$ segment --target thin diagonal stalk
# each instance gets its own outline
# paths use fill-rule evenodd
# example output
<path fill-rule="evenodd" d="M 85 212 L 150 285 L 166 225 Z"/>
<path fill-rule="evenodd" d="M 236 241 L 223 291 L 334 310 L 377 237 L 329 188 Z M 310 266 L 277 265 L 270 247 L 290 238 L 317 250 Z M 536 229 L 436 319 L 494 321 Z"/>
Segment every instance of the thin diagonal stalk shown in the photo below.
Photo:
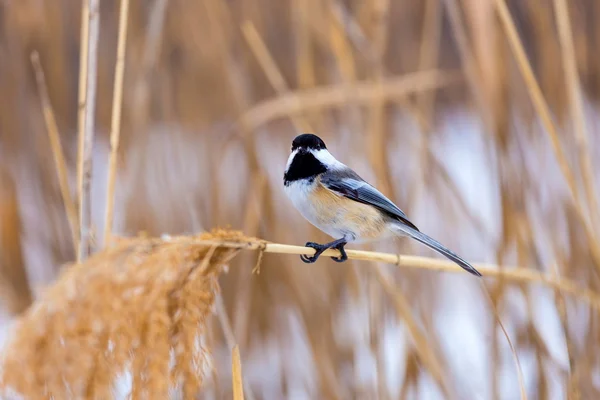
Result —
<path fill-rule="evenodd" d="M 549 137 L 556 158 L 560 169 L 566 181 L 573 204 L 577 215 L 583 227 L 588 240 L 590 244 L 590 251 L 596 267 L 600 272 L 600 246 L 596 237 L 595 232 L 592 228 L 582 206 L 581 197 L 576 182 L 575 177 L 569 165 L 561 143 L 558 134 L 557 130 L 551 115 L 550 109 L 544 97 L 528 59 L 514 23 L 507 6 L 505 0 L 495 0 L 496 8 L 521 73 L 522 74 L 534 107 L 539 116 L 545 131 Z"/>
<path fill-rule="evenodd" d="M 68 170 L 62 148 L 57 124 L 49 97 L 44 73 L 36 50 L 31 55 L 31 61 L 33 65 L 42 108 L 52 151 L 57 171 L 58 180 L 73 241 L 74 250 L 77 251 L 79 238 L 78 229 L 77 211 L 69 189 L 68 180 Z"/>
<path fill-rule="evenodd" d="M 77 195 L 78 217 L 81 213 L 81 209 L 83 201 L 83 160 L 85 137 L 85 123 L 86 111 L 88 63 L 89 27 L 89 0 L 82 0 L 81 19 L 80 46 L 79 72 L 78 95 L 78 141 L 77 164 Z M 76 250 L 76 259 L 81 261 L 79 244 Z"/>
<path fill-rule="evenodd" d="M 123 92 L 123 80 L 125 65 L 125 59 L 127 35 L 129 0 L 121 0 L 121 4 L 119 22 L 119 31 L 113 95 L 113 101 L 111 127 L 109 168 L 108 173 L 107 193 L 105 215 L 104 246 L 108 246 L 112 230 L 114 210 L 114 192 L 116 176 L 120 135 L 121 116 Z"/>
<path fill-rule="evenodd" d="M 592 163 L 590 158 L 588 133 L 585 120 L 583 96 L 580 79 L 577 68 L 573 37 L 568 6 L 566 0 L 554 0 L 555 11 L 560 43 L 562 50 L 562 58 L 567 84 L 571 117 L 575 132 L 575 137 L 579 154 L 578 158 L 582 174 L 587 204 L 592 218 L 593 226 L 599 222 L 598 211 L 598 199 L 596 193 Z"/>
<path fill-rule="evenodd" d="M 79 262 L 85 259 L 89 254 L 91 250 L 91 193 L 92 163 L 95 122 L 96 96 L 98 59 L 97 61 L 100 24 L 99 17 L 99 0 L 89 0 L 89 24 L 87 64 L 86 100 L 83 107 L 85 112 L 85 118 L 82 153 L 79 156 L 82 163 L 81 178 L 81 189 L 79 209 L 79 232 L 80 236 L 78 258 Z"/>

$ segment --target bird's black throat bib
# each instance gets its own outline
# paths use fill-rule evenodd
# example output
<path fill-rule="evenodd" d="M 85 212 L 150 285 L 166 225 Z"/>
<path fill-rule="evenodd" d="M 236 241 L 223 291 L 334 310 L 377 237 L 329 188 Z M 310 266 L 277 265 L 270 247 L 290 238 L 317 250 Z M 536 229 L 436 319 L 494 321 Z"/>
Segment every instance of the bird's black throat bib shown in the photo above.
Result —
<path fill-rule="evenodd" d="M 313 180 L 318 175 L 327 171 L 327 167 L 320 161 L 309 151 L 300 151 L 295 156 L 284 176 L 284 185 L 287 186 L 292 182 L 304 179 Z"/>

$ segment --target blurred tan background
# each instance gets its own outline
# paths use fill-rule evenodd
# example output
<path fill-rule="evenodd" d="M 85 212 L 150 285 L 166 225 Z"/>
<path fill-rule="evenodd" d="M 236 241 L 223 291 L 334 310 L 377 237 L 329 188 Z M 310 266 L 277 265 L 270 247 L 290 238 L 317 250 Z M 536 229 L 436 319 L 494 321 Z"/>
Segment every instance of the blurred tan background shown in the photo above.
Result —
<path fill-rule="evenodd" d="M 597 170 L 600 165 L 597 100 L 600 87 L 600 3 L 594 0 L 510 0 L 507 5 L 550 113 L 556 136 L 544 124 L 546 116 L 531 102 L 532 81 L 524 78 L 495 0 L 132 0 L 130 7 L 114 228 L 117 235 L 191 233 L 227 226 L 270 241 L 292 244 L 326 240 L 326 236 L 307 224 L 283 194 L 282 176 L 292 138 L 300 132 L 314 132 L 324 139 L 332 153 L 393 199 L 417 226 L 473 262 L 526 267 L 575 282 L 580 288 L 599 290 Z M 223 298 L 254 399 L 517 399 L 521 389 L 514 360 L 483 287 L 470 275 L 431 272 L 353 261 L 339 265 L 325 257 L 315 264 L 303 264 L 297 256 L 265 255 L 260 275 L 250 274 L 257 254 L 241 253 L 221 280 Z M 8 326 L 75 255 L 30 59 L 31 51 L 39 52 L 68 165 L 72 194 L 76 193 L 77 97 L 81 1 L 71 0 L 0 0 L 0 302 L 0 344 Z M 600 394 L 600 322 L 597 311 L 584 302 L 536 284 L 518 284 L 490 277 L 484 281 L 520 358 L 526 394 L 532 399 L 598 398 Z M 98 87 L 92 183 L 92 208 L 95 249 L 102 247 L 111 108 L 120 1 L 101 0 Z M 216 317 L 206 341 L 213 352 L 215 370 L 205 385 L 205 398 L 231 398 L 230 353 Z M 363 248 L 438 257 L 420 245 L 401 239 Z M 573 40 L 560 27 L 568 19 Z M 568 13 L 555 11 L 566 2 Z"/>

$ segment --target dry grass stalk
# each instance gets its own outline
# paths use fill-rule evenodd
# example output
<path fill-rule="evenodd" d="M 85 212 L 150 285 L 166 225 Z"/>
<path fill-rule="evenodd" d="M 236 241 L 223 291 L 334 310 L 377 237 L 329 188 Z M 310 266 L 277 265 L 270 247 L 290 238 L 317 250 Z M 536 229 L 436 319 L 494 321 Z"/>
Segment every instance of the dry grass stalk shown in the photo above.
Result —
<path fill-rule="evenodd" d="M 247 42 L 272 86 L 279 95 L 289 92 L 289 87 L 284 77 L 261 37 L 252 23 L 247 20 L 242 26 L 242 31 Z M 297 131 L 302 132 L 309 132 L 313 131 L 309 124 L 302 118 L 292 115 L 291 118 Z"/>
<path fill-rule="evenodd" d="M 218 288 L 217 278 L 224 267 L 238 251 L 233 248 L 198 245 L 188 242 L 156 241 L 140 237 L 116 243 L 115 247 L 94 255 L 84 262 L 67 267 L 57 282 L 45 292 L 41 300 L 26 312 L 18 322 L 3 359 L 3 368 L 0 378 L 0 395 L 13 390 L 28 398 L 50 397 L 59 398 L 109 398 L 115 378 L 129 369 L 133 377 L 133 398 L 151 395 L 156 398 L 167 398 L 169 388 L 180 387 L 185 398 L 193 398 L 199 391 L 207 363 L 207 350 L 199 346 L 199 335 L 204 332 L 206 320 L 210 315 Z M 197 236 L 198 240 L 223 240 L 243 243 L 254 240 L 238 233 L 217 231 Z"/>
<path fill-rule="evenodd" d="M 232 352 L 232 374 L 233 396 L 233 400 L 244 400 L 244 392 L 242 382 L 242 369 L 241 365 L 239 347 L 235 345 Z"/>
<path fill-rule="evenodd" d="M 317 86 L 317 70 L 315 62 L 317 58 L 315 40 L 312 35 L 311 25 L 315 14 L 315 7 L 320 6 L 313 1 L 299 0 L 292 0 L 293 20 L 293 31 L 296 61 L 296 87 L 302 89 Z M 313 112 L 306 115 L 307 121 L 313 126 L 321 126 L 322 122 L 320 113 Z"/>
<path fill-rule="evenodd" d="M 590 156 L 588 133 L 585 120 L 584 105 L 584 100 L 578 71 L 568 5 L 566 0 L 554 0 L 555 13 L 560 43 L 562 50 L 562 58 L 568 92 L 570 111 L 575 133 L 575 137 L 579 154 L 578 158 L 583 180 L 586 197 L 593 224 L 599 223 L 598 209 L 599 205 L 596 193 L 593 169 Z"/>
<path fill-rule="evenodd" d="M 487 277 L 501 278 L 507 282 L 518 283 L 538 283 L 561 291 L 586 303 L 595 310 L 600 311 L 600 295 L 592 290 L 580 287 L 577 283 L 564 278 L 558 279 L 550 275 L 528 268 L 502 265 L 501 267 L 493 264 L 473 263 L 474 267 Z M 464 273 L 464 270 L 451 261 L 435 258 L 346 249 L 349 259 L 378 262 L 393 264 L 399 267 L 406 267 L 423 269 L 440 272 L 447 272 Z M 237 241 L 193 239 L 185 236 L 175 236 L 167 239 L 172 242 L 212 246 L 217 245 L 221 247 L 250 250 L 258 250 L 268 253 L 303 255 L 314 255 L 315 250 L 307 247 L 266 242 L 262 240 L 258 240 L 241 242 Z M 340 253 L 336 250 L 329 249 L 322 253 L 322 257 L 339 257 Z M 161 243 L 163 239 L 154 239 L 153 243 Z"/>
<path fill-rule="evenodd" d="M 596 267 L 600 271 L 600 247 L 594 230 L 591 226 L 588 219 L 585 214 L 575 177 L 569 164 L 558 135 L 557 129 L 555 125 L 547 102 L 536 79 L 535 75 L 526 55 L 523 44 L 520 39 L 513 20 L 506 4 L 505 0 L 495 0 L 496 8 L 514 54 L 521 73 L 522 74 L 534 107 L 540 118 L 543 126 L 550 139 L 556 160 L 569 188 L 569 193 L 573 201 L 576 213 L 583 227 L 590 244 L 590 251 Z"/>
<path fill-rule="evenodd" d="M 155 0 L 152 5 L 149 14 L 149 20 L 147 26 L 142 56 L 141 69 L 134 84 L 133 91 L 133 101 L 134 106 L 132 116 L 133 124 L 136 129 L 143 129 L 148 119 L 150 104 L 150 93 L 149 84 L 151 76 L 151 71 L 156 62 L 162 42 L 166 11 L 168 0 Z"/>
<path fill-rule="evenodd" d="M 419 70 L 426 70 L 437 67 L 439 56 L 440 41 L 442 14 L 439 0 L 426 0 L 425 13 L 423 25 L 422 40 L 419 55 Z M 418 105 L 424 115 L 425 120 L 432 120 L 435 98 L 435 91 L 430 95 L 427 93 L 421 93 L 418 97 Z M 428 138 L 428 129 L 423 129 L 424 138 Z"/>
<path fill-rule="evenodd" d="M 22 312 L 31 304 L 33 296 L 28 279 L 22 246 L 22 222 L 19 213 L 20 205 L 18 201 L 15 182 L 5 169 L 0 167 L 0 286 L 0 300 L 5 306 L 10 314 L 16 315 Z"/>
<path fill-rule="evenodd" d="M 115 77 L 114 81 L 110 144 L 110 154 L 108 172 L 108 179 L 105 217 L 104 246 L 108 246 L 112 229 L 114 210 L 114 192 L 117 168 L 118 154 L 120 135 L 121 118 L 123 91 L 123 80 L 125 65 L 125 56 L 126 48 L 129 7 L 129 0 L 121 0 L 119 19 L 119 30 L 117 54 L 115 69 Z"/>
<path fill-rule="evenodd" d="M 79 69 L 78 96 L 78 137 L 77 168 L 77 189 L 79 216 L 81 213 L 81 209 L 83 201 L 83 176 L 84 162 L 83 158 L 85 143 L 85 121 L 86 113 L 88 56 L 89 33 L 89 0 L 81 0 L 81 19 L 80 46 Z M 76 250 L 77 260 L 81 260 L 79 244 Z"/>
<path fill-rule="evenodd" d="M 76 252 L 79 245 L 79 237 L 77 211 L 69 189 L 68 178 L 68 170 L 61 144 L 59 132 L 50 100 L 44 74 L 37 51 L 31 53 L 31 60 L 34 70 L 40 98 L 41 105 L 47 129 L 53 156 L 55 162 L 60 189 L 71 233 L 74 248 Z"/>
<path fill-rule="evenodd" d="M 369 103 L 380 97 L 385 100 L 403 98 L 411 94 L 432 90 L 460 83 L 462 79 L 462 74 L 456 71 L 450 71 L 429 70 L 407 74 L 397 77 L 384 79 L 379 85 L 371 82 L 360 82 L 349 84 L 322 86 L 315 88 L 295 91 L 272 99 L 260 102 L 242 115 L 242 122 L 252 129 L 256 128 L 278 118 L 286 117 L 312 110 L 324 110 L 347 104 L 349 98 L 358 103 Z"/>
<path fill-rule="evenodd" d="M 387 144 L 389 141 L 388 133 L 390 131 L 386 129 L 386 115 L 385 108 L 386 102 L 382 96 L 376 96 L 372 101 L 369 107 L 369 113 L 368 132 L 371 134 L 365 137 L 369 152 L 370 161 L 375 173 L 378 178 L 377 185 L 380 187 L 384 194 L 391 195 L 392 191 L 392 187 L 391 178 L 387 154 Z M 372 77 L 378 91 L 381 92 L 385 72 L 384 61 L 387 45 L 387 34 L 389 6 L 389 0 L 378 0 L 373 3 L 373 16 L 374 30 L 372 44 L 376 57 L 376 62 Z"/>
<path fill-rule="evenodd" d="M 483 287 L 486 295 L 490 305 L 494 313 L 495 317 L 495 321 L 501 329 L 506 340 L 510 348 L 515 366 L 516 366 L 521 400 L 526 400 L 527 398 L 522 369 L 519 357 L 511 339 L 500 317 L 496 304 L 493 299 L 488 289 L 484 285 Z"/>
<path fill-rule="evenodd" d="M 488 100 L 480 83 L 482 82 L 480 69 L 478 65 L 468 38 L 460 7 L 457 0 L 443 0 L 446 9 L 457 46 L 458 51 L 465 71 L 465 76 L 472 94 L 477 104 L 476 104 L 486 127 L 490 128 L 492 125 L 492 118 Z"/>
<path fill-rule="evenodd" d="M 444 370 L 443 365 L 435 351 L 433 346 L 428 343 L 428 338 L 419 325 L 418 321 L 414 316 L 409 302 L 405 294 L 397 289 L 390 275 L 379 267 L 375 271 L 377 279 L 386 292 L 390 297 L 394 304 L 400 320 L 404 322 L 412 338 L 415 351 L 421 361 L 427 369 L 443 393 L 445 398 L 450 398 L 455 397 L 450 395 L 448 386 L 444 378 Z"/>
<path fill-rule="evenodd" d="M 85 114 L 82 154 L 78 156 L 81 164 L 81 191 L 79 209 L 79 232 L 80 238 L 79 242 L 78 261 L 81 261 L 87 257 L 91 250 L 91 186 L 92 164 L 92 155 L 95 132 L 96 90 L 97 86 L 98 64 L 98 46 L 100 26 L 99 27 L 100 19 L 99 0 L 89 0 L 89 24 L 87 52 L 87 62 L 86 66 L 87 74 L 86 80 L 85 101 L 83 106 Z"/>
<path fill-rule="evenodd" d="M 248 399 L 251 400 L 256 399 L 248 384 L 243 378 L 241 374 L 241 363 L 239 359 L 239 348 L 235 338 L 230 319 L 226 309 L 222 295 L 218 293 L 215 300 L 216 306 L 216 310 L 219 321 L 225 340 L 227 347 L 238 351 L 237 357 L 237 361 L 240 365 L 238 370 L 239 374 L 239 380 L 240 392 L 243 398 L 243 387 L 245 387 Z M 236 388 L 235 363 L 232 367 L 234 368 L 234 373 L 233 377 L 234 381 L 234 400 L 236 397 Z M 232 354 L 233 360 L 235 361 L 236 354 Z"/>
<path fill-rule="evenodd" d="M 351 83 L 357 80 L 358 70 L 350 40 L 348 17 L 347 15 L 341 16 L 343 6 L 337 1 L 328 1 L 328 7 L 326 15 L 329 15 L 329 29 L 325 31 L 329 37 L 329 43 L 336 60 L 336 67 L 339 71 L 342 82 Z M 353 100 L 349 97 L 347 111 L 354 109 L 354 113 L 350 112 L 346 114 L 351 119 L 347 122 L 351 124 L 360 121 L 352 114 L 356 114 L 357 109 L 353 103 Z M 313 28 L 317 29 L 316 25 L 313 21 Z M 374 65 L 379 61 L 375 60 Z M 374 59 L 378 58 L 375 55 Z"/>

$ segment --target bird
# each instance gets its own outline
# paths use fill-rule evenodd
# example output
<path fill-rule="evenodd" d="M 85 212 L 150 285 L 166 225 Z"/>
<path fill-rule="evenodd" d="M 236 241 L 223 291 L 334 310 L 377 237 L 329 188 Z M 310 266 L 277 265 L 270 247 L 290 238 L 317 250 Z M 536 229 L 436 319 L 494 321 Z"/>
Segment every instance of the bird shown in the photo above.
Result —
<path fill-rule="evenodd" d="M 316 249 L 313 256 L 301 255 L 301 259 L 306 263 L 314 263 L 326 249 L 337 249 L 340 253 L 340 257 L 330 257 L 337 262 L 345 262 L 348 258 L 344 247 L 349 243 L 365 243 L 392 237 L 408 236 L 436 251 L 472 274 L 481 277 L 481 273 L 465 260 L 429 236 L 421 232 L 408 218 L 402 210 L 373 186 L 360 177 L 355 171 L 335 158 L 328 150 L 323 140 L 315 134 L 303 133 L 293 139 L 283 178 L 285 193 L 302 216 L 312 224 L 336 240 L 322 244 L 308 241 L 304 246 Z"/>

